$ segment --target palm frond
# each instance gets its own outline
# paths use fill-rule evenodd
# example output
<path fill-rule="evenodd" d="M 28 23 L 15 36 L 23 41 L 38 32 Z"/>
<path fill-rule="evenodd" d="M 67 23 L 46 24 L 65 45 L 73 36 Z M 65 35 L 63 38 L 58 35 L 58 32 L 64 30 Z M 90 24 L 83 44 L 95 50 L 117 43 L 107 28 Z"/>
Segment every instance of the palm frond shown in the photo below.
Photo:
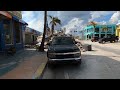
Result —
<path fill-rule="evenodd" d="M 53 24 L 53 21 L 50 21 L 50 24 Z"/>
<path fill-rule="evenodd" d="M 53 23 L 56 27 L 56 22 L 54 22 Z"/>
<path fill-rule="evenodd" d="M 61 25 L 61 21 L 60 18 L 59 20 L 57 16 L 55 19 L 54 17 L 54 21 L 59 24 Z"/>
<path fill-rule="evenodd" d="M 57 20 L 56 22 L 61 25 L 61 20 Z"/>
<path fill-rule="evenodd" d="M 54 18 L 50 15 L 47 16 L 50 17 L 51 19 Z"/>
<path fill-rule="evenodd" d="M 57 24 L 61 25 L 61 21 L 58 17 L 54 17 L 50 15 L 49 16 L 51 20 L 49 24 L 56 26 Z"/>

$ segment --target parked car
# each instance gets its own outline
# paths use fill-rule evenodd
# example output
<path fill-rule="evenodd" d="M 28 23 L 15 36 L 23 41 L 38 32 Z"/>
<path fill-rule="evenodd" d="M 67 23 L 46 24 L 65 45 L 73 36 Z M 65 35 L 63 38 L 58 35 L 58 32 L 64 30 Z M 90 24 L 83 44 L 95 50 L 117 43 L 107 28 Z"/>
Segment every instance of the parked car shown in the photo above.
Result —
<path fill-rule="evenodd" d="M 108 37 L 104 37 L 100 39 L 99 38 L 99 43 L 103 43 L 108 42 L 112 43 L 113 42 L 118 42 L 119 39 L 118 36 L 106 36 Z"/>
<path fill-rule="evenodd" d="M 82 63 L 81 62 L 81 52 L 79 48 L 78 48 L 76 44 L 77 44 L 77 43 L 74 38 L 67 36 L 56 36 L 58 37 L 54 37 L 51 42 L 46 45 L 49 45 L 47 53 L 48 61 L 49 64 L 54 64 L 60 61 L 61 62 L 65 62 L 63 61 L 68 62 L 72 62 L 72 61 L 78 64 Z"/>
<path fill-rule="evenodd" d="M 97 42 L 99 39 L 100 38 L 96 36 L 92 38 L 91 41 L 93 42 Z"/>

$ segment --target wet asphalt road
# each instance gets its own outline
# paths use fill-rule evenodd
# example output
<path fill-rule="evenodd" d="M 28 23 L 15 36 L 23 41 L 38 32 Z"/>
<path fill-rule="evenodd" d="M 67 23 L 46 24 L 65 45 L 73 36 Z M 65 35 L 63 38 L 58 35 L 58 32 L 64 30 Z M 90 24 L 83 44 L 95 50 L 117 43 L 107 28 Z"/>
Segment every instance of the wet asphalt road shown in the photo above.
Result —
<path fill-rule="evenodd" d="M 46 68 L 43 75 L 42 79 L 120 79 L 120 62 L 112 59 L 113 58 L 111 58 L 107 56 L 96 55 L 88 54 L 83 54 L 82 57 L 82 61 L 81 65 L 77 65 L 79 66 L 72 64 L 64 64 L 56 65 L 55 67 L 51 68 L 47 66 L 46 67 Z M 97 48 L 107 51 L 116 53 L 116 54 L 120 55 L 120 52 L 118 50 L 107 48 L 97 46 L 93 45 Z M 92 52 L 87 52 L 90 53 L 97 53 L 97 51 L 90 51 Z"/>

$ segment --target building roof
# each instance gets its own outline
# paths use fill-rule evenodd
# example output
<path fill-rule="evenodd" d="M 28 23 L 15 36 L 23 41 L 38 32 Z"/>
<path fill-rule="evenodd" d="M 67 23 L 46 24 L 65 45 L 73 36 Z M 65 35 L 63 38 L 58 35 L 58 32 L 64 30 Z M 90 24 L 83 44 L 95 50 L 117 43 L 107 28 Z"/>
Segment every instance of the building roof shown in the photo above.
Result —
<path fill-rule="evenodd" d="M 43 34 L 41 32 L 29 27 L 26 27 L 25 32 L 32 33 L 39 35 Z"/>

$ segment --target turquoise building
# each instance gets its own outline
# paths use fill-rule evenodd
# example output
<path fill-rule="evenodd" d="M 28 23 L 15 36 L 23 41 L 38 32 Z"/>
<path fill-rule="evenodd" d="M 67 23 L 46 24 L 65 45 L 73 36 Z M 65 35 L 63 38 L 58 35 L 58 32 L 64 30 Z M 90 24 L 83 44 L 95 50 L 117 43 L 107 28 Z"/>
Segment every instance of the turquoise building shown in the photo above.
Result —
<path fill-rule="evenodd" d="M 89 25 L 84 28 L 83 33 L 84 34 L 83 37 L 85 40 L 91 39 L 92 37 L 97 36 L 100 38 L 101 38 L 105 36 L 111 35 L 115 35 L 116 29 L 116 25 L 114 24 L 110 24 L 112 25 L 97 25 L 94 27 L 93 25 Z"/>

